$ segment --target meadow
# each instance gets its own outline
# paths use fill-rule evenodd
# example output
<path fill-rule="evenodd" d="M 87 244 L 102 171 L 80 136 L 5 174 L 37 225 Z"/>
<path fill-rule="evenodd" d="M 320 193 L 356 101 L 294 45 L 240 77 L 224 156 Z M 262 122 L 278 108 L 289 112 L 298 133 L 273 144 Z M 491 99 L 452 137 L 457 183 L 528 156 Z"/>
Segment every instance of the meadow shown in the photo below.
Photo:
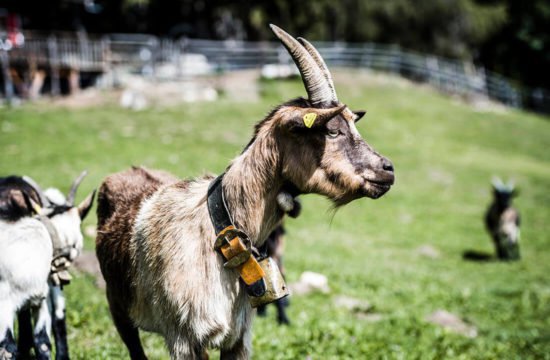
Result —
<path fill-rule="evenodd" d="M 381 200 L 360 199 L 334 212 L 330 202 L 317 195 L 302 196 L 303 212 L 299 219 L 287 221 L 285 262 L 288 282 L 295 282 L 303 271 L 313 271 L 327 275 L 331 292 L 292 296 L 288 312 L 292 323 L 289 327 L 276 325 L 274 307 L 270 307 L 268 317 L 255 319 L 253 344 L 255 359 L 550 359 L 550 118 L 509 109 L 481 111 L 462 101 L 398 80 L 383 80 L 360 72 L 336 71 L 335 81 L 340 100 L 357 110 L 368 110 L 357 126 L 365 139 L 395 164 L 396 184 Z M 99 184 L 106 175 L 136 165 L 165 169 L 185 179 L 208 171 L 218 175 L 243 148 L 251 136 L 254 124 L 265 116 L 272 107 L 292 97 L 306 95 L 300 81 L 261 82 L 261 99 L 250 103 L 223 98 L 214 103 L 193 103 L 136 112 L 119 108 L 114 101 L 103 106 L 73 109 L 52 105 L 47 101 L 0 110 L 0 174 L 28 174 L 45 187 L 54 186 L 67 191 L 73 178 L 84 168 L 90 172 L 79 190 L 78 201 Z M 74 359 L 116 359 L 129 357 L 112 324 L 103 290 L 96 287 L 92 276 L 75 272 L 75 279 L 66 290 L 70 350 Z M 496 175 L 514 179 L 521 192 L 515 203 L 522 215 L 522 260 L 514 263 L 463 261 L 462 251 L 494 252 L 483 224 L 483 215 L 491 199 L 490 179 Z M 428 315 L 440 309 L 452 312 L 477 329 L 477 337 L 468 337 L 427 322 Z M 160 337 L 143 333 L 144 346 L 151 359 L 169 358 Z M 371 308 L 354 312 L 334 302 L 341 296 L 367 301 Z M 94 238 L 86 237 L 85 249 L 94 250 Z M 93 212 L 82 227 L 96 224 Z M 420 249 L 428 247 L 434 252 L 428 257 Z"/>

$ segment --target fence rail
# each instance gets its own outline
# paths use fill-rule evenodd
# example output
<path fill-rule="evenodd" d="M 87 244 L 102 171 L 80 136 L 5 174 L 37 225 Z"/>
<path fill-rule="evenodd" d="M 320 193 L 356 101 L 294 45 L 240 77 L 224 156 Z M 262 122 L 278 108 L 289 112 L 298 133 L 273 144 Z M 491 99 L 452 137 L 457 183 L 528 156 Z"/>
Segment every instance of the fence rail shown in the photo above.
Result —
<path fill-rule="evenodd" d="M 252 42 L 185 39 L 174 41 L 143 34 L 113 34 L 97 38 L 89 38 L 84 34 L 66 34 L 58 37 L 29 33 L 26 37 L 25 45 L 21 48 L 11 50 L 8 54 L 10 63 L 33 62 L 38 65 L 56 68 L 62 66 L 74 68 L 80 71 L 97 71 L 106 72 L 118 66 L 124 66 L 148 76 L 155 77 L 162 66 L 171 65 L 177 69 L 176 76 L 186 76 L 196 72 L 191 67 L 196 66 L 196 61 L 184 61 L 186 57 L 198 54 L 206 59 L 210 71 L 221 72 L 255 68 L 268 64 L 291 64 L 292 62 L 287 52 L 277 42 Z M 490 72 L 469 62 L 453 60 L 402 49 L 397 46 L 369 43 L 361 44 L 351 44 L 336 42 L 317 42 L 315 45 L 329 66 L 362 68 L 393 73 L 421 82 L 426 82 L 445 92 L 469 96 L 484 96 L 514 107 L 538 107 L 550 111 L 550 93 L 542 88 L 536 90 L 521 88 L 501 75 Z"/>

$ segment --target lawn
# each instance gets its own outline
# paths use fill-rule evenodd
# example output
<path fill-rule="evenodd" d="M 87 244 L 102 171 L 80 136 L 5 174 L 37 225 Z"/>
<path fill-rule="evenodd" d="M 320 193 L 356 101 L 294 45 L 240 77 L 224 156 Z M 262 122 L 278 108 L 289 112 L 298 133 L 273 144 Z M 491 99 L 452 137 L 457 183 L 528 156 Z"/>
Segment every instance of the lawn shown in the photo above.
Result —
<path fill-rule="evenodd" d="M 254 320 L 254 359 L 357 359 L 378 358 L 401 359 L 530 359 L 550 358 L 550 118 L 513 110 L 481 112 L 471 106 L 428 89 L 395 80 L 384 81 L 361 73 L 337 72 L 336 83 L 340 99 L 354 109 L 367 109 L 367 116 L 357 125 L 364 138 L 396 165 L 396 186 L 380 200 L 360 199 L 334 212 L 329 202 L 317 195 L 302 196 L 303 210 L 300 218 L 287 221 L 286 264 L 288 282 L 295 282 L 304 270 L 326 274 L 332 292 L 291 297 L 289 313 L 292 323 L 288 328 L 276 325 L 273 306 L 267 317 Z M 305 93 L 299 81 L 261 83 L 262 99 L 251 103 L 221 99 L 215 103 L 197 103 L 135 112 L 119 108 L 114 104 L 76 110 L 50 105 L 45 101 L 12 109 L 0 108 L 0 176 L 12 173 L 31 175 L 44 186 L 55 186 L 67 191 L 73 178 L 84 168 L 90 172 L 81 187 L 78 199 L 99 185 L 105 176 L 134 164 L 165 169 L 185 178 L 207 172 L 220 173 L 249 140 L 254 125 L 277 103 Z M 116 359 L 129 357 L 110 319 L 104 292 L 95 287 L 92 276 L 75 273 L 75 280 L 67 289 L 70 354 L 76 359 Z M 491 198 L 490 180 L 493 175 L 514 179 L 521 192 L 515 203 L 522 215 L 522 260 L 514 263 L 464 261 L 463 250 L 494 251 L 481 219 Z M 439 309 L 451 312 L 477 328 L 477 337 L 468 337 L 426 322 L 427 316 Z M 160 337 L 144 333 L 145 350 L 152 359 L 169 358 Z M 369 313 L 358 313 L 336 305 L 334 300 L 341 295 L 370 302 Z M 429 246 L 436 253 L 433 257 L 423 255 L 419 248 Z M 95 223 L 95 213 L 85 221 L 84 227 Z M 94 239 L 87 237 L 85 248 L 93 249 Z"/>

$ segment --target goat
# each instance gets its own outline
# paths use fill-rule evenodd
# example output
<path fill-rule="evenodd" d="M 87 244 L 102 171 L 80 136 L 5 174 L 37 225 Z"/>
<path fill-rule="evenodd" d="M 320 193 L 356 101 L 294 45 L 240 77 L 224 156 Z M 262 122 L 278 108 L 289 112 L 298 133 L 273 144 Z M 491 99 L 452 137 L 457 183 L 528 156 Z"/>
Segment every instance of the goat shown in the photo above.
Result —
<path fill-rule="evenodd" d="M 19 356 L 27 356 L 34 344 L 36 359 L 49 359 L 51 354 L 50 331 L 53 327 L 56 345 L 56 359 L 68 359 L 65 317 L 65 302 L 60 285 L 52 280 L 63 278 L 64 268 L 60 260 L 72 261 L 81 250 L 83 239 L 80 229 L 81 221 L 90 210 L 95 192 L 93 192 L 78 206 L 73 205 L 76 191 L 85 174 L 84 172 L 73 183 L 67 199 L 56 189 L 48 189 L 44 193 L 32 179 L 15 176 L 0 179 L 0 242 L 2 249 L 0 256 L 0 359 L 8 359 Z M 19 325 L 18 345 L 16 345 L 13 332 L 14 315 L 17 314 Z M 60 272 L 51 274 L 52 266 L 62 268 Z M 31 321 L 33 314 L 35 319 L 34 330 Z"/>
<path fill-rule="evenodd" d="M 133 168 L 107 177 L 100 187 L 98 195 L 98 234 L 96 240 L 96 251 L 106 283 L 106 293 L 114 323 L 133 360 L 146 358 L 139 337 L 139 329 L 156 332 L 163 336 L 173 359 L 197 359 L 207 355 L 206 348 L 220 348 L 222 359 L 245 359 L 251 357 L 251 324 L 253 313 L 244 280 L 236 270 L 224 268 L 224 260 L 213 247 L 217 234 L 211 217 L 209 197 L 216 185 L 235 227 L 247 235 L 252 247 L 260 247 L 285 214 L 277 205 L 276 196 L 287 188 L 295 189 L 294 195 L 315 193 L 327 196 L 337 207 L 363 197 L 378 198 L 385 194 L 394 182 L 393 164 L 364 141 L 354 125 L 364 113 L 355 113 L 338 101 L 330 73 L 317 50 L 304 39 L 297 40 L 273 24 L 272 29 L 288 50 L 299 69 L 309 98 L 299 98 L 280 105 L 256 125 L 253 137 L 243 151 L 228 167 L 222 177 L 205 176 L 191 180 L 179 180 L 165 173 L 141 168 Z"/>
<path fill-rule="evenodd" d="M 284 238 L 285 230 L 282 224 L 273 230 L 264 243 L 262 247 L 263 252 L 268 256 L 273 258 L 276 262 L 283 276 L 285 276 L 285 271 L 283 267 L 282 259 L 284 248 Z M 279 324 L 290 324 L 285 308 L 289 305 L 288 297 L 275 300 L 274 304 L 277 310 L 277 320 Z M 265 316 L 267 311 L 267 304 L 257 307 L 257 314 L 260 316 Z"/>
<path fill-rule="evenodd" d="M 282 223 L 272 231 L 264 243 L 260 250 L 264 254 L 274 259 L 283 276 L 285 276 L 285 271 L 283 265 L 284 241 L 285 228 Z M 285 212 L 285 214 L 293 218 L 298 217 L 301 211 L 301 203 L 285 190 L 277 195 L 277 201 L 279 208 Z M 277 320 L 279 324 L 289 324 L 290 322 L 285 309 L 289 305 L 289 301 L 287 297 L 278 299 L 274 302 L 277 310 Z M 262 305 L 258 307 L 257 312 L 259 316 L 266 316 L 266 305 Z"/>
<path fill-rule="evenodd" d="M 519 246 L 520 234 L 520 214 L 511 204 L 513 197 L 517 196 L 518 192 L 513 183 L 511 182 L 506 185 L 500 179 L 496 178 L 492 182 L 494 198 L 486 213 L 485 220 L 486 227 L 492 238 L 496 250 L 497 256 L 500 260 L 519 260 L 520 256 Z"/>

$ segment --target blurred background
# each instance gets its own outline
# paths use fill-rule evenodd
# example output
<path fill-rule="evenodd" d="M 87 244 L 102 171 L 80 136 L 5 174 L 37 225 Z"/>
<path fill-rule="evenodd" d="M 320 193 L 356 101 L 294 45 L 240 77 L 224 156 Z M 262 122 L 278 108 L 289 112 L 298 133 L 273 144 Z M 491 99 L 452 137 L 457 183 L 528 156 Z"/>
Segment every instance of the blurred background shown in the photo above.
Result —
<path fill-rule="evenodd" d="M 0 0 L 0 176 L 29 174 L 44 187 L 54 186 L 67 191 L 73 178 L 85 168 L 90 172 L 80 188 L 77 203 L 109 174 L 137 164 L 167 170 L 182 178 L 221 172 L 250 140 L 254 125 L 279 103 L 306 94 L 294 64 L 267 26 L 272 22 L 295 36 L 305 37 L 316 46 L 332 70 L 339 99 L 355 110 L 367 109 L 367 117 L 356 125 L 368 143 L 394 162 L 397 184 L 381 200 L 358 200 L 336 211 L 318 195 L 303 196 L 303 215 L 286 223 L 285 269 L 288 283 L 298 286 L 307 272 L 321 275 L 320 282 L 303 291 L 296 287 L 287 310 L 291 326 L 278 326 L 271 306 L 266 317 L 254 321 L 254 357 L 263 359 L 466 358 L 550 359 L 550 151 L 550 31 L 550 2 L 543 0 L 326 1 L 54 0 L 48 1 Z M 95 212 L 84 222 L 85 251 L 72 271 L 76 279 L 66 288 L 69 347 L 74 359 L 127 359 L 127 353 L 112 324 L 94 252 Z M 491 238 L 485 228 L 484 217 L 492 198 L 491 177 L 513 180 L 521 194 L 513 201 L 521 216 L 521 260 L 498 261 Z M 153 359 L 169 358 L 160 337 L 143 333 L 145 352 Z M 466 253 L 483 255 L 476 260 L 462 257 Z"/>
<path fill-rule="evenodd" d="M 446 91 L 470 95 L 482 94 L 512 106 L 549 112 L 550 60 L 548 24 L 550 20 L 550 4 L 543 0 L 443 0 L 415 3 L 408 0 L 373 1 L 350 0 L 342 1 L 307 1 L 296 4 L 291 1 L 267 1 L 113 0 L 56 0 L 52 1 L 4 0 L 0 2 L 0 34 L 4 50 L 13 50 L 2 56 L 12 74 L 4 72 L 3 77 L 13 77 L 15 90 L 4 88 L 4 93 L 14 91 L 24 97 L 47 91 L 48 84 L 38 88 L 36 70 L 43 70 L 45 78 L 53 77 L 49 91 L 54 93 L 71 91 L 77 85 L 88 86 L 97 82 L 97 77 L 111 71 L 113 66 L 143 61 L 143 73 L 174 71 L 168 63 L 179 69 L 179 75 L 192 65 L 201 68 L 200 58 L 191 54 L 205 55 L 209 64 L 219 69 L 251 67 L 274 61 L 271 45 L 255 43 L 272 40 L 267 24 L 271 22 L 313 41 L 324 41 L 322 54 L 328 53 L 329 62 L 349 66 L 375 68 L 396 72 L 417 81 L 432 82 Z M 224 42 L 203 43 L 195 39 L 219 40 Z"/>

